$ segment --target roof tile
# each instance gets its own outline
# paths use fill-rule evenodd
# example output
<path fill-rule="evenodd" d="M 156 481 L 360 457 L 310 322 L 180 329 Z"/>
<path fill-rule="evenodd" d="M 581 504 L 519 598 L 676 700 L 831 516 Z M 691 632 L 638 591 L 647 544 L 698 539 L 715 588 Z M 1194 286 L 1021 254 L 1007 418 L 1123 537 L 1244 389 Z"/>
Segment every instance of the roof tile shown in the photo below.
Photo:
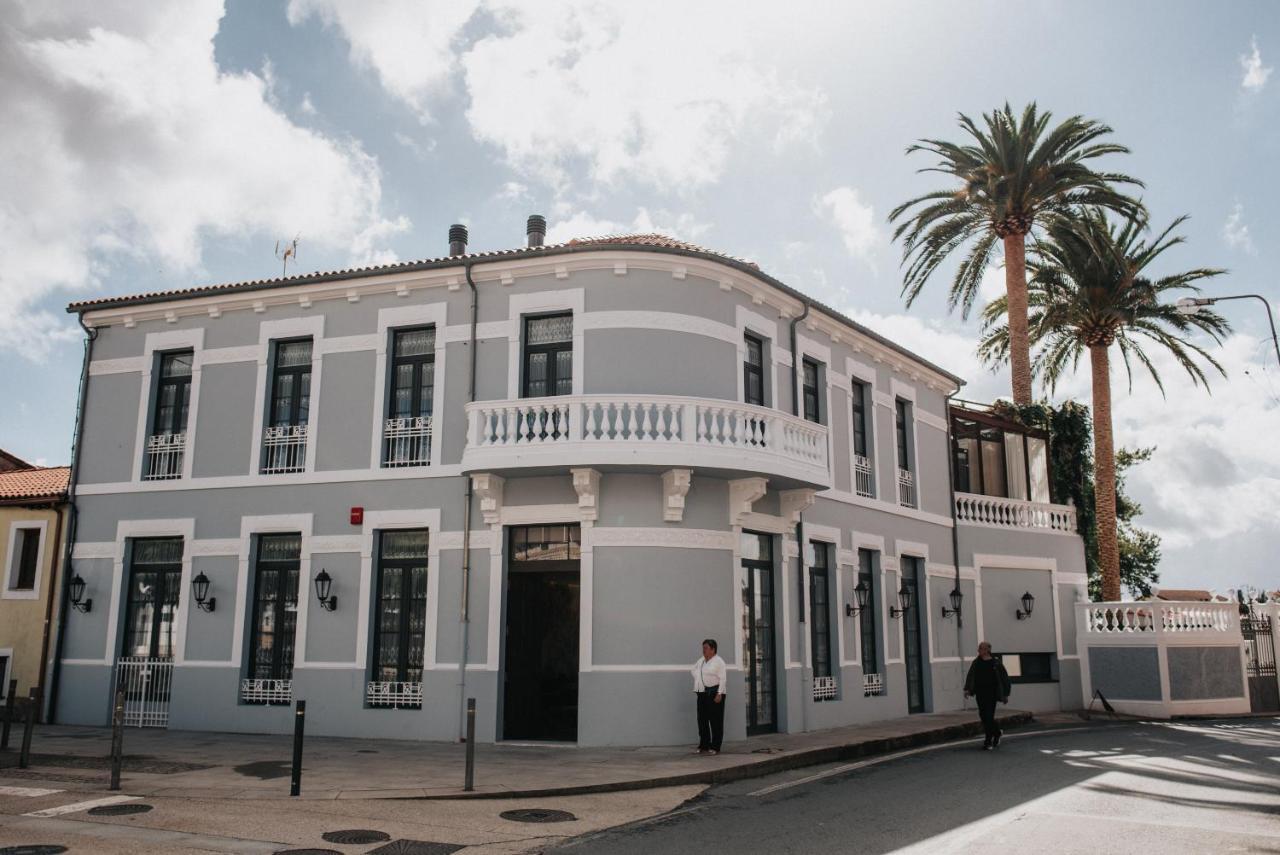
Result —
<path fill-rule="evenodd" d="M 70 468 L 63 466 L 34 468 L 0 472 L 0 500 L 17 499 L 44 499 L 64 497 L 68 487 Z"/>

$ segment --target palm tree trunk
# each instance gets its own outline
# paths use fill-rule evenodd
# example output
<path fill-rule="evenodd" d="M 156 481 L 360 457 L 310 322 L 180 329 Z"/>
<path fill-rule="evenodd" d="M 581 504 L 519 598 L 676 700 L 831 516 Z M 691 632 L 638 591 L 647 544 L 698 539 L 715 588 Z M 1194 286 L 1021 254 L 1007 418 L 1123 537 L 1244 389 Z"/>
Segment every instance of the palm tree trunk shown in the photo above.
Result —
<path fill-rule="evenodd" d="M 1104 601 L 1118 601 L 1121 595 L 1118 541 L 1117 537 L 1115 461 L 1112 425 L 1108 345 L 1095 344 L 1090 346 L 1090 358 L 1092 373 L 1092 408 L 1095 467 L 1095 506 L 1099 563 L 1102 577 L 1102 596 Z"/>
<path fill-rule="evenodd" d="M 1016 233 L 1003 236 L 1008 313 L 1009 349 L 1014 404 L 1026 407 L 1032 403 L 1032 381 L 1028 324 L 1028 304 L 1025 253 L 1025 234 Z"/>

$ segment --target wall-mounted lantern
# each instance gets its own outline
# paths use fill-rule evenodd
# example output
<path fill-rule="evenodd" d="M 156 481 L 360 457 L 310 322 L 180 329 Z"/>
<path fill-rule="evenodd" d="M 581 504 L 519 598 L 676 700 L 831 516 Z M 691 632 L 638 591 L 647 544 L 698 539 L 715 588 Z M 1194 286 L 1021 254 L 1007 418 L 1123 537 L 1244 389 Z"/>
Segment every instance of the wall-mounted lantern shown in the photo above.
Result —
<path fill-rule="evenodd" d="M 855 596 L 857 605 L 851 604 L 846 604 L 846 613 L 847 617 L 854 617 L 867 609 L 870 601 L 871 590 L 864 579 L 860 579 L 854 589 Z"/>
<path fill-rule="evenodd" d="M 336 595 L 331 595 L 332 578 L 323 567 L 314 581 L 316 593 L 320 604 L 323 609 L 329 611 L 334 611 L 336 608 L 337 599 Z"/>
<path fill-rule="evenodd" d="M 204 572 L 200 572 L 192 581 L 193 596 L 198 608 L 207 613 L 212 613 L 216 606 L 216 597 L 209 597 L 210 581 Z"/>
<path fill-rule="evenodd" d="M 912 607 L 913 596 L 913 592 L 904 581 L 898 593 L 900 607 L 896 608 L 891 606 L 889 610 L 889 614 L 890 618 L 896 619 L 900 617 Z"/>
<path fill-rule="evenodd" d="M 86 600 L 84 597 L 86 583 L 79 574 L 76 574 L 69 584 L 68 589 L 71 606 L 82 613 L 87 613 L 91 611 L 93 602 L 91 598 Z"/>
<path fill-rule="evenodd" d="M 1025 592 L 1021 598 L 1022 609 L 1016 611 L 1016 616 L 1018 620 L 1022 620 L 1028 618 L 1032 613 L 1034 607 L 1035 599 L 1029 592 Z"/>
<path fill-rule="evenodd" d="M 942 606 L 941 610 L 943 619 L 947 619 L 953 615 L 960 615 L 962 606 L 963 594 L 957 586 L 950 591 L 949 598 L 951 607 Z"/>

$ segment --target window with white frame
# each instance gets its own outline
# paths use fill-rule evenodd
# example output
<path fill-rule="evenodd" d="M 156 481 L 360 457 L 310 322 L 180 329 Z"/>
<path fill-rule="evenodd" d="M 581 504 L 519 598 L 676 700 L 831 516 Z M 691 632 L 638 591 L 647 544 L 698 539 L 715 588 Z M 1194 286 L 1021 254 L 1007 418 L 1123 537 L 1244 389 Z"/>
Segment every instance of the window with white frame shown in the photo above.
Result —
<path fill-rule="evenodd" d="M 39 527 L 17 527 L 11 530 L 13 541 L 11 545 L 11 564 L 8 570 L 8 579 L 7 590 L 15 592 L 34 592 L 38 576 L 40 552 L 43 529 Z"/>
<path fill-rule="evenodd" d="M 860 650 L 863 674 L 878 674 L 879 668 L 878 629 L 876 619 L 876 594 L 875 573 L 876 555 L 871 549 L 858 548 L 858 584 L 865 586 L 867 593 L 867 605 L 859 612 Z"/>
<path fill-rule="evenodd" d="M 820 364 L 815 360 L 805 357 L 802 361 L 801 379 L 802 383 L 802 414 L 805 419 L 817 423 L 823 423 L 823 418 L 820 390 L 822 378 L 822 369 Z"/>
<path fill-rule="evenodd" d="M 158 370 L 153 404 L 151 429 L 146 440 L 145 480 L 160 480 L 182 478 L 192 387 L 194 350 L 184 350 L 157 354 Z"/>
<path fill-rule="evenodd" d="M 830 590 L 831 544 L 819 541 L 810 541 L 814 559 L 809 569 L 809 609 L 812 669 L 815 682 L 814 700 L 833 699 L 835 691 L 832 651 L 830 610 L 831 606 Z"/>
<path fill-rule="evenodd" d="M 871 403 L 873 399 L 870 387 L 862 381 L 854 379 L 851 385 L 851 428 L 853 449 L 854 491 L 857 495 L 870 498 L 874 496 L 874 468 L 870 427 Z"/>
<path fill-rule="evenodd" d="M 265 431 L 261 470 L 263 474 L 298 472 L 304 471 L 306 467 L 311 389 L 312 355 L 313 342 L 311 338 L 275 341 L 268 402 L 269 408 Z"/>
<path fill-rule="evenodd" d="M 370 707 L 420 708 L 422 704 L 427 618 L 429 534 L 428 529 L 384 530 L 378 538 L 372 665 L 366 698 Z"/>
<path fill-rule="evenodd" d="M 290 703 L 292 699 L 291 687 L 295 652 L 302 534 L 296 533 L 258 535 L 255 565 L 247 678 L 242 681 L 241 699 L 248 703 Z"/>
<path fill-rule="evenodd" d="M 744 336 L 745 354 L 743 367 L 744 377 L 743 391 L 745 403 L 760 406 L 766 406 L 766 389 L 764 375 L 765 339 L 747 332 Z"/>
<path fill-rule="evenodd" d="M 895 433 L 898 491 L 898 504 L 904 507 L 917 507 L 915 468 L 912 452 L 913 438 L 913 422 L 912 405 L 909 401 L 899 398 L 895 402 Z"/>
<path fill-rule="evenodd" d="M 573 393 L 573 314 L 569 312 L 525 317 L 523 323 L 522 397 L 532 398 L 568 395 Z"/>
<path fill-rule="evenodd" d="M 388 404 L 383 434 L 382 465 L 386 467 L 420 466 L 429 464 L 433 431 L 436 331 L 434 326 L 392 330 Z"/>

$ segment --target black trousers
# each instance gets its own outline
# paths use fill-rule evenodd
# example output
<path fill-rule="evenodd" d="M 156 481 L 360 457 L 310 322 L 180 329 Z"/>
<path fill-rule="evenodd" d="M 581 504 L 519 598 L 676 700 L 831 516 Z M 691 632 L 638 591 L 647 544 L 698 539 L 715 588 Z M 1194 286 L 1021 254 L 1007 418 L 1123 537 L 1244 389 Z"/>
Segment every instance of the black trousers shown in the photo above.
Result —
<path fill-rule="evenodd" d="M 697 703 L 697 716 L 699 735 L 699 749 L 720 751 L 722 743 L 725 701 L 722 697 L 720 704 L 714 701 L 720 687 L 711 687 L 696 695 Z"/>
<path fill-rule="evenodd" d="M 996 722 L 995 714 L 997 699 L 994 694 L 988 695 L 980 692 L 977 696 L 977 704 L 980 717 L 984 727 L 986 742 L 990 743 L 999 736 L 1000 732 Z"/>

